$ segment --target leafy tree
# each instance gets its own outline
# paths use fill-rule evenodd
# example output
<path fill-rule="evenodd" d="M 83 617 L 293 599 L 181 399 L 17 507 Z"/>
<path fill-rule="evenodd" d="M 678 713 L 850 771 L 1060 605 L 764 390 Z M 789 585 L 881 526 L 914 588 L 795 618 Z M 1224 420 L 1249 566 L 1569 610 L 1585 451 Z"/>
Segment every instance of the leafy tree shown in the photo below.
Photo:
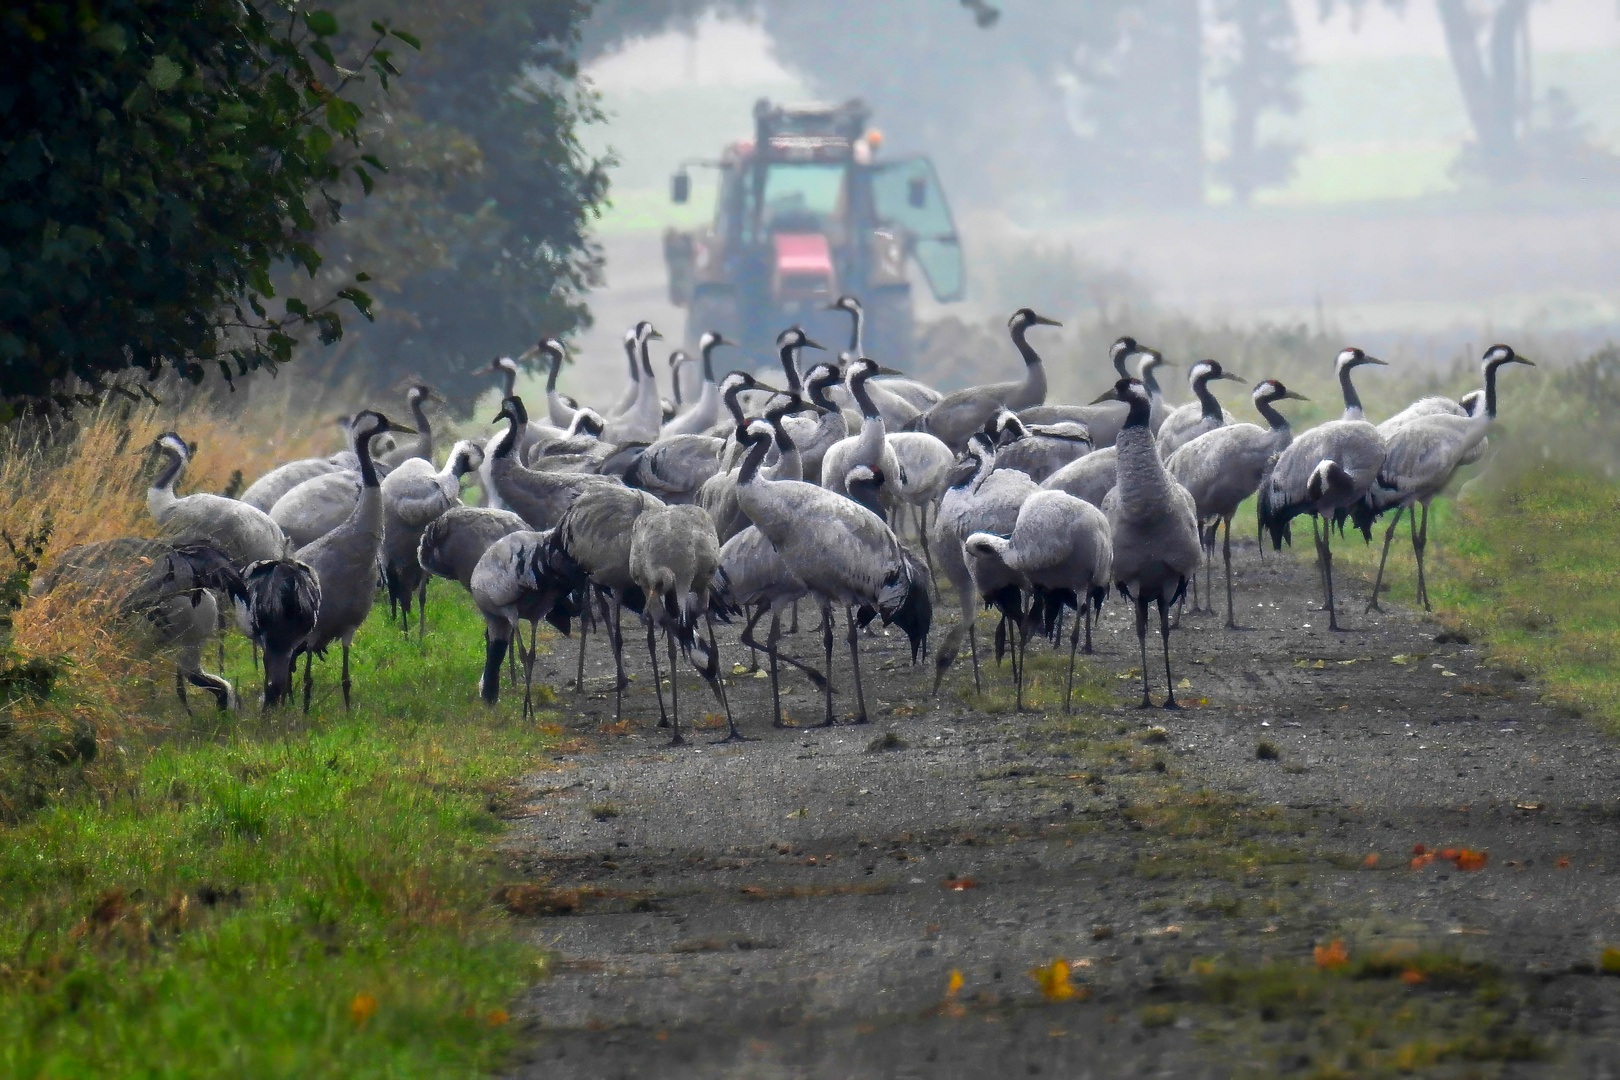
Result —
<path fill-rule="evenodd" d="M 1285 182 L 1290 176 L 1300 147 L 1283 141 L 1259 139 L 1259 120 L 1266 110 L 1294 114 L 1301 106 L 1296 84 L 1300 68 L 1297 58 L 1298 40 L 1292 9 L 1287 0 L 1218 0 L 1214 8 L 1216 20 L 1232 29 L 1232 47 L 1215 80 L 1230 95 L 1232 115 L 1229 155 L 1216 165 L 1219 173 L 1232 188 L 1236 203 L 1247 205 L 1256 189 Z"/>
<path fill-rule="evenodd" d="M 519 353 L 545 335 L 563 336 L 589 322 L 585 293 L 599 278 L 600 256 L 588 239 L 591 221 L 606 196 L 609 164 L 586 155 L 576 137 L 580 126 L 597 118 L 596 99 L 578 80 L 579 32 L 590 6 L 585 0 L 340 0 L 332 9 L 346 24 L 363 25 L 386 10 L 403 25 L 432 26 L 433 32 L 384 103 L 370 86 L 363 91 L 362 139 L 390 168 L 370 198 L 321 233 L 316 243 L 327 262 L 316 281 L 287 274 L 287 285 L 301 297 L 331 289 L 351 267 L 371 271 L 375 322 L 352 329 L 334 349 L 305 348 L 300 359 L 329 382 L 351 386 L 375 399 L 419 378 L 432 383 L 458 413 L 491 384 L 484 373 L 493 355 Z"/>
<path fill-rule="evenodd" d="M 196 383 L 214 365 L 226 380 L 288 359 L 301 329 L 333 342 L 342 334 L 339 300 L 366 312 L 370 302 L 355 273 L 320 304 L 293 297 L 270 314 L 271 270 L 280 261 L 291 261 L 313 276 L 323 260 L 311 242 L 319 213 L 335 218 L 341 209 L 338 183 L 346 172 L 368 188 L 381 162 L 362 153 L 356 89 L 368 78 L 385 88 L 396 71 L 390 45 L 417 41 L 378 22 L 338 60 L 339 22 L 331 13 L 306 9 L 290 0 L 26 0 L 8 4 L 0 18 L 0 398 L 0 416 L 75 403 L 74 380 L 92 394 L 109 386 L 130 392 L 115 376 L 134 367 L 151 379 L 169 369 Z"/>

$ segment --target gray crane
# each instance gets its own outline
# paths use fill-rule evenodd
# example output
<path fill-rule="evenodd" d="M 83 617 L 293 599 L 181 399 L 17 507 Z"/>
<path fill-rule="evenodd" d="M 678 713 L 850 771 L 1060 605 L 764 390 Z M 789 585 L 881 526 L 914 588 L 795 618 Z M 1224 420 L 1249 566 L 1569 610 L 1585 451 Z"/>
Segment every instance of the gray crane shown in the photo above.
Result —
<path fill-rule="evenodd" d="M 709 514 L 722 544 L 751 524 L 742 508 L 738 493 L 740 468 L 727 472 L 719 473 L 704 484 L 697 495 L 696 503 Z M 772 479 L 804 480 L 804 476 L 800 454 L 784 426 L 786 414 L 798 408 L 798 403 L 790 398 L 767 410 L 764 420 L 773 430 L 778 461 L 773 465 L 764 467 L 765 474 Z M 728 395 L 728 401 L 735 401 L 734 395 Z"/>
<path fill-rule="evenodd" d="M 982 689 L 979 671 L 973 622 L 976 609 L 975 593 L 1001 602 L 1004 618 L 1016 597 L 999 593 L 1009 587 L 1017 591 L 1017 575 L 1003 567 L 993 580 L 990 566 L 970 568 L 962 545 L 968 535 L 977 532 L 1010 535 L 1023 502 L 1040 488 L 1024 474 L 1015 470 L 995 471 L 995 451 L 988 436 L 980 431 L 970 441 L 967 450 L 948 476 L 933 529 L 933 547 L 959 602 L 959 619 L 936 648 L 934 691 L 937 695 L 945 672 L 954 661 L 964 635 L 968 638 L 975 679 L 975 690 Z M 998 648 L 1004 642 L 1005 620 L 997 628 Z"/>
<path fill-rule="evenodd" d="M 1013 343 L 1026 365 L 1025 379 L 1019 381 L 973 386 L 947 394 L 913 421 L 911 429 L 934 434 L 955 452 L 961 452 L 974 432 L 980 430 L 1003 407 L 1018 411 L 1043 404 L 1048 390 L 1043 361 L 1026 339 L 1027 330 L 1037 325 L 1062 326 L 1058 321 L 1037 314 L 1029 308 L 1020 308 L 1011 315 L 1007 325 Z"/>
<path fill-rule="evenodd" d="M 639 370 L 636 396 L 630 407 L 616 416 L 610 416 L 602 437 L 604 441 L 619 446 L 650 444 L 656 440 L 664 422 L 663 411 L 649 354 L 650 341 L 662 339 L 662 334 L 648 321 L 637 325 L 635 341 L 635 354 L 639 364 Z"/>
<path fill-rule="evenodd" d="M 353 511 L 363 488 L 361 472 L 357 469 L 336 471 L 315 476 L 297 485 L 280 498 L 270 509 L 269 517 L 288 537 L 295 549 L 308 545 L 342 524 Z"/>
<path fill-rule="evenodd" d="M 991 421 L 991 434 L 996 443 L 996 469 L 1017 469 L 1039 484 L 1064 466 L 1087 455 L 1093 449 L 1089 432 L 1083 424 L 1073 421 L 1064 421 L 1052 424 L 1029 424 L 1007 409 Z"/>
<path fill-rule="evenodd" d="M 531 470 L 519 463 L 514 453 L 521 432 L 527 425 L 527 413 L 520 398 L 513 396 L 505 399 L 495 421 L 508 420 L 508 429 L 495 443 L 489 475 L 493 490 L 504 506 L 519 514 L 534 530 L 541 531 L 553 527 L 567 508 L 583 492 L 604 487 L 622 487 L 619 479 L 582 473 Z"/>
<path fill-rule="evenodd" d="M 1051 637 L 1065 605 L 1076 609 L 1063 711 L 1070 712 L 1074 667 L 1083 622 L 1086 654 L 1092 653 L 1091 624 L 1094 611 L 1099 613 L 1113 580 L 1111 525 L 1099 509 L 1062 491 L 1033 492 L 1022 504 L 1010 536 L 1005 538 L 989 532 L 972 532 L 963 544 L 967 555 L 977 561 L 993 557 L 1021 578 L 1033 598 L 1031 617 L 1041 616 Z M 1022 710 L 1023 659 L 1016 671 L 1016 707 Z"/>
<path fill-rule="evenodd" d="M 640 336 L 652 329 L 652 323 L 643 320 L 625 332 L 622 341 L 623 348 L 628 362 L 629 380 L 624 391 L 613 405 L 603 410 L 603 415 L 609 419 L 615 418 L 629 411 L 635 404 L 640 392 L 641 371 L 637 346 Z"/>
<path fill-rule="evenodd" d="M 296 552 L 296 558 L 313 569 L 319 583 L 321 600 L 316 625 L 304 649 L 304 712 L 309 710 L 313 682 L 310 658 L 335 641 L 341 642 L 342 656 L 341 686 L 346 710 L 351 704 L 350 652 L 354 635 L 369 614 L 376 591 L 377 566 L 383 537 L 384 519 L 380 481 L 370 453 L 371 438 L 386 431 L 415 434 L 413 429 L 389 420 L 384 414 L 367 410 L 357 414 L 353 423 L 354 449 L 360 465 L 361 493 L 350 515 L 342 524 Z"/>
<path fill-rule="evenodd" d="M 264 511 L 234 499 L 208 493 L 196 493 L 179 498 L 174 489 L 191 457 L 191 450 L 179 435 L 171 431 L 160 434 L 153 445 L 167 460 L 147 492 L 147 510 L 159 526 L 161 538 L 176 546 L 206 546 L 223 553 L 233 566 L 241 567 L 255 560 L 279 558 L 288 553 L 288 539 L 282 530 Z"/>
<path fill-rule="evenodd" d="M 321 593 L 318 577 L 311 566 L 295 558 L 255 561 L 244 571 L 248 636 L 263 655 L 265 681 L 262 708 L 266 711 L 289 698 L 296 654 L 308 647 L 318 620 Z"/>
<path fill-rule="evenodd" d="M 423 532 L 417 551 L 418 561 L 426 572 L 456 582 L 471 594 L 471 576 L 480 558 L 496 540 L 511 533 L 528 530 L 528 525 L 515 513 L 490 507 L 455 506 L 433 520 Z M 516 655 L 512 655 L 512 677 L 515 684 Z"/>
<path fill-rule="evenodd" d="M 408 636 L 413 596 L 418 600 L 418 640 L 425 634 L 426 576 L 417 556 L 423 530 L 436 518 L 461 503 L 461 477 L 476 471 L 482 462 L 483 451 L 469 439 L 455 442 L 444 467 L 436 472 L 428 460 L 414 457 L 402 463 L 380 483 L 385 517 L 381 565 L 391 607 L 398 604 L 403 632 Z"/>
<path fill-rule="evenodd" d="M 1064 422 L 1076 422 L 1085 425 L 1092 438 L 1094 447 L 1099 449 L 1112 446 L 1128 410 L 1122 404 L 1107 399 L 1106 395 L 1087 405 L 1039 405 L 1019 410 L 1020 416 L 1027 424 L 1052 424 Z M 1109 348 L 1109 360 L 1120 378 L 1129 377 L 1129 372 L 1125 366 L 1130 357 L 1146 351 L 1129 335 L 1118 338 Z"/>
<path fill-rule="evenodd" d="M 710 593 L 721 564 L 719 543 L 707 514 L 695 506 L 685 505 L 653 508 L 639 515 L 633 524 L 629 555 L 629 574 L 646 599 L 642 614 L 649 626 L 649 652 L 654 652 L 652 630 L 660 627 L 665 631 L 670 670 L 672 746 L 683 742 L 679 727 L 679 665 L 676 646 L 705 680 L 725 710 L 729 730 L 724 742 L 741 740 L 719 678 L 719 655 L 713 628 Z M 706 643 L 696 632 L 700 620 L 708 631 Z M 662 712 L 661 687 L 654 683 Z"/>
<path fill-rule="evenodd" d="M 1189 373 L 1189 383 L 1196 398 L 1195 402 L 1180 406 L 1167 413 L 1156 435 L 1156 441 L 1161 460 L 1167 460 L 1181 446 L 1202 434 L 1233 422 L 1234 418 L 1224 410 L 1208 386 L 1210 382 L 1224 380 L 1245 383 L 1244 379 L 1234 373 L 1226 372 L 1216 360 L 1205 360 L 1194 364 Z"/>
<path fill-rule="evenodd" d="M 751 525 L 729 539 L 720 549 L 720 567 L 714 586 L 716 605 L 723 610 L 753 610 L 740 635 L 741 643 L 753 649 L 763 648 L 769 656 L 775 726 L 782 726 L 778 666 L 783 661 L 802 670 L 819 690 L 826 679 L 821 673 L 793 658 L 780 656 L 780 610 L 809 595 L 810 590 L 790 568 L 759 529 Z M 754 637 L 753 632 L 759 620 L 767 613 L 771 615 L 771 628 L 763 645 Z"/>
<path fill-rule="evenodd" d="M 175 543 L 143 538 L 123 538 L 73 547 L 64 552 L 48 572 L 37 577 L 30 590 L 34 596 L 45 596 L 63 586 L 106 597 L 118 619 L 153 652 L 174 652 L 176 665 L 175 692 L 189 714 L 186 690 L 188 684 L 214 695 L 219 711 L 234 708 L 237 699 L 228 679 L 202 670 L 202 649 L 219 629 L 218 595 L 239 601 L 245 599 L 243 584 L 230 554 L 204 544 Z"/>
<path fill-rule="evenodd" d="M 844 605 L 857 701 L 856 724 L 867 720 L 860 674 L 856 607 L 862 608 L 862 622 L 876 616 L 903 629 L 911 643 L 913 663 L 930 627 L 931 610 L 924 567 L 899 542 L 881 518 L 851 501 L 807 482 L 767 479 L 760 470 L 774 436 L 770 424 L 754 420 L 745 431 L 747 450 L 739 480 L 739 494 L 745 513 L 772 544 L 792 571 L 821 601 L 827 669 L 825 726 L 833 724 L 831 672 L 834 604 Z"/>
<path fill-rule="evenodd" d="M 418 433 L 414 442 L 407 443 L 376 457 L 375 462 L 390 473 L 406 461 L 416 459 L 432 462 L 434 446 L 431 422 L 424 409 L 424 403 L 436 396 L 431 387 L 417 383 L 407 390 L 407 402 L 412 421 Z"/>
<path fill-rule="evenodd" d="M 832 444 L 823 454 L 820 470 L 820 486 L 839 494 L 848 495 L 847 477 L 858 465 L 880 472 L 886 477 L 898 479 L 902 476 L 902 467 L 887 441 L 886 422 L 869 391 L 869 380 L 881 369 L 871 359 L 861 358 L 852 361 L 846 368 L 846 387 L 860 409 L 862 420 L 859 433 L 845 437 Z M 899 501 L 885 492 L 878 492 L 887 501 Z"/>
<path fill-rule="evenodd" d="M 810 416 L 787 415 L 783 422 L 799 453 L 804 481 L 812 483 L 820 483 L 822 459 L 830 447 L 850 434 L 841 410 L 825 393 L 829 388 L 838 384 L 843 377 L 841 369 L 835 364 L 821 363 L 814 366 L 804 377 L 802 398 L 796 400 L 801 411 L 806 401 L 812 407 Z"/>
<path fill-rule="evenodd" d="M 603 619 L 616 662 L 616 719 L 622 719 L 622 691 L 628 683 L 623 667 L 622 610 L 626 606 L 639 615 L 648 600 L 631 575 L 629 561 L 631 537 L 635 521 L 642 514 L 665 504 L 647 492 L 616 485 L 587 490 L 562 514 L 542 555 L 548 587 L 559 595 L 585 595 L 588 589 L 595 589 L 599 597 L 612 597 L 612 617 Z"/>
<path fill-rule="evenodd" d="M 920 382 L 900 377 L 899 371 L 885 370 L 887 377 L 880 383 L 874 382 L 873 397 L 883 411 L 885 422 L 896 431 L 918 413 L 932 407 L 942 396 L 939 391 Z M 864 346 L 865 315 L 863 306 L 857 297 L 846 293 L 829 305 L 828 310 L 840 310 L 852 315 L 852 326 L 849 347 L 841 362 L 866 357 Z"/>
<path fill-rule="evenodd" d="M 1206 562 L 1206 599 L 1213 613 L 1213 595 L 1207 579 L 1217 529 L 1225 525 L 1223 555 L 1225 566 L 1228 628 L 1235 628 L 1231 568 L 1230 524 L 1240 504 L 1257 491 L 1273 459 L 1293 441 L 1288 420 L 1273 407 L 1280 400 L 1309 400 L 1285 387 L 1281 382 L 1270 378 L 1259 383 L 1251 394 L 1254 405 L 1269 425 L 1265 428 L 1246 423 L 1232 423 L 1213 429 L 1183 444 L 1164 462 L 1168 471 L 1194 497 Z"/>
<path fill-rule="evenodd" d="M 1463 417 L 1448 411 L 1436 411 L 1411 417 L 1387 436 L 1385 456 L 1374 483 L 1352 510 L 1353 519 L 1369 540 L 1372 521 L 1391 508 L 1397 511 L 1386 533 L 1374 589 L 1366 610 L 1375 609 L 1389 547 L 1402 513 L 1410 511 L 1410 526 L 1418 573 L 1418 596 L 1427 611 L 1431 609 L 1426 587 L 1424 564 L 1429 506 L 1461 466 L 1475 459 L 1497 415 L 1497 370 L 1507 364 L 1535 365 L 1505 344 L 1497 344 L 1488 349 L 1483 357 L 1484 407 L 1478 414 Z M 1418 506 L 1422 513 L 1422 523 L 1418 525 Z"/>
<path fill-rule="evenodd" d="M 1184 595 L 1189 577 L 1196 573 L 1201 552 L 1195 505 L 1190 494 L 1165 470 L 1149 427 L 1152 397 L 1141 381 L 1130 378 L 1118 380 L 1113 393 L 1130 407 L 1118 437 L 1117 483 L 1104 500 L 1101 509 L 1110 522 L 1114 581 L 1122 594 L 1135 602 L 1136 630 L 1141 650 L 1143 685 L 1142 707 L 1151 707 L 1145 634 L 1150 602 L 1158 606 L 1167 682 L 1165 709 L 1176 709 L 1169 645 L 1169 609 Z"/>
<path fill-rule="evenodd" d="M 1330 629 L 1338 630 L 1332 587 L 1330 538 L 1332 523 L 1341 522 L 1374 484 L 1386 452 L 1386 441 L 1366 419 L 1351 374 L 1358 366 L 1385 364 L 1356 348 L 1346 348 L 1336 356 L 1336 369 L 1345 406 L 1343 418 L 1321 424 L 1297 436 L 1278 458 L 1259 490 L 1258 519 L 1261 530 L 1270 532 L 1274 548 L 1279 550 L 1285 539 L 1291 543 L 1291 520 L 1301 514 L 1310 514 Z"/>
<path fill-rule="evenodd" d="M 276 467 L 254 481 L 240 496 L 240 501 L 267 513 L 281 497 L 305 481 L 325 474 L 343 471 L 343 467 L 329 458 L 309 458 L 290 461 Z"/>
<path fill-rule="evenodd" d="M 704 331 L 699 340 L 699 351 L 702 367 L 702 383 L 699 398 L 692 408 L 664 425 L 660 437 L 665 439 L 682 434 L 707 435 L 721 418 L 721 391 L 715 380 L 712 358 L 713 351 L 719 346 L 734 344 L 715 331 Z M 674 383 L 679 387 L 678 376 Z"/>
<path fill-rule="evenodd" d="M 625 484 L 652 492 L 668 504 L 691 504 L 704 483 L 721 471 L 721 455 L 725 446 L 725 439 L 703 434 L 683 434 L 663 437 L 649 447 L 631 464 L 624 477 Z"/>
<path fill-rule="evenodd" d="M 485 662 L 479 684 L 480 696 L 486 705 L 494 705 L 499 699 L 500 670 L 515 634 L 524 669 L 524 700 L 521 716 L 526 719 L 533 715 L 532 674 L 536 655 L 537 627 L 542 619 L 551 621 L 566 635 L 573 609 L 567 602 L 568 590 L 558 585 L 555 579 L 544 573 L 544 561 L 553 533 L 521 530 L 496 538 L 479 558 L 469 578 L 469 591 L 485 620 Z M 527 647 L 523 643 L 519 621 L 529 621 L 532 631 Z"/>
<path fill-rule="evenodd" d="M 1096 432 L 1092 432 L 1093 450 L 1059 469 L 1041 482 L 1043 487 L 1053 490 L 1061 490 L 1099 507 L 1116 480 L 1117 452 L 1113 444 L 1127 411 L 1120 403 L 1111 400 L 1111 392 L 1084 409 L 1098 409 L 1106 406 L 1113 411 L 1101 417 L 1109 425 L 1106 444 Z M 1156 350 L 1137 348 L 1129 337 L 1119 339 L 1114 346 L 1116 365 L 1121 371 L 1121 377 L 1129 377 L 1122 367 L 1129 354 L 1123 351 L 1127 346 L 1138 354 L 1138 379 L 1147 387 L 1154 402 L 1154 411 L 1150 416 L 1157 416 L 1161 424 L 1166 412 L 1153 371 L 1168 364 Z M 1150 418 L 1150 431 L 1157 433 L 1158 429 Z"/>

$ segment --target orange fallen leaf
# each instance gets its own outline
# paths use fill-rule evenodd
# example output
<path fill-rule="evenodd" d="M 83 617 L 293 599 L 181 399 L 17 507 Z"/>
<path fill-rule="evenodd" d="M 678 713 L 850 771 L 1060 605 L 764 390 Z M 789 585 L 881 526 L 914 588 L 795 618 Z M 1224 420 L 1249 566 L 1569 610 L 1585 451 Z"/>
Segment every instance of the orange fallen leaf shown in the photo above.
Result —
<path fill-rule="evenodd" d="M 949 974 L 945 996 L 946 1000 L 954 1000 L 964 984 L 964 978 L 959 969 L 952 969 Z"/>
<path fill-rule="evenodd" d="M 1379 863 L 1379 856 L 1375 853 L 1367 855 L 1364 859 L 1362 865 L 1367 868 L 1376 868 Z"/>
<path fill-rule="evenodd" d="M 1560 870 L 1569 868 L 1571 864 L 1569 858 L 1566 856 L 1560 856 L 1555 863 L 1555 868 Z"/>
<path fill-rule="evenodd" d="M 1045 967 L 1032 968 L 1028 973 L 1037 983 L 1043 995 L 1050 1001 L 1061 1001 L 1074 997 L 1077 991 L 1070 980 L 1071 970 L 1069 963 L 1064 958 L 1057 958 Z"/>
<path fill-rule="evenodd" d="M 1317 945 L 1314 950 L 1314 957 L 1316 965 L 1323 970 L 1335 970 L 1344 966 L 1349 962 L 1348 953 L 1342 939 L 1335 938 L 1327 946 Z"/>
<path fill-rule="evenodd" d="M 1401 974 L 1400 978 L 1403 983 L 1410 986 L 1420 984 L 1426 981 L 1426 976 L 1419 970 L 1415 968 L 1407 968 Z"/>
<path fill-rule="evenodd" d="M 378 1009 L 377 999 L 373 995 L 366 993 L 360 993 L 355 995 L 349 1004 L 348 1009 L 351 1021 L 358 1025 L 364 1025 Z"/>
<path fill-rule="evenodd" d="M 1413 846 L 1412 853 L 1415 856 L 1422 856 L 1425 852 L 1425 847 L 1423 844 L 1419 843 Z"/>
<path fill-rule="evenodd" d="M 487 1024 L 492 1027 L 504 1025 L 509 1022 L 510 1018 L 508 1013 L 502 1009 L 495 1009 L 488 1013 L 485 1019 Z"/>
<path fill-rule="evenodd" d="M 1453 848 L 1447 848 L 1442 850 L 1439 854 L 1441 858 L 1447 861 L 1454 861 L 1458 858 L 1459 854 L 1458 850 Z"/>
<path fill-rule="evenodd" d="M 1456 865 L 1458 870 L 1466 872 L 1474 872 L 1484 869 L 1488 861 L 1488 852 L 1477 852 L 1470 849 L 1463 849 L 1457 854 Z"/>
<path fill-rule="evenodd" d="M 978 883 L 974 879 L 968 878 L 947 878 L 941 883 L 941 887 L 947 890 L 954 891 L 964 891 L 978 887 Z"/>

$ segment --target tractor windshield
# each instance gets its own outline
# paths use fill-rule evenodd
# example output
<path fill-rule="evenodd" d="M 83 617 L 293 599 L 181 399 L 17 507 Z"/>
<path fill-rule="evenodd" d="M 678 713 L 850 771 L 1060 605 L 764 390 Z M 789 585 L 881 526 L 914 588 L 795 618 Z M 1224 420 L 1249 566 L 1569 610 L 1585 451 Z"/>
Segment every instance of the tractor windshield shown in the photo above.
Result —
<path fill-rule="evenodd" d="M 823 232 L 842 215 L 844 206 L 844 186 L 847 167 L 841 164 L 772 163 L 766 171 L 760 219 L 762 232 L 792 231 Z"/>

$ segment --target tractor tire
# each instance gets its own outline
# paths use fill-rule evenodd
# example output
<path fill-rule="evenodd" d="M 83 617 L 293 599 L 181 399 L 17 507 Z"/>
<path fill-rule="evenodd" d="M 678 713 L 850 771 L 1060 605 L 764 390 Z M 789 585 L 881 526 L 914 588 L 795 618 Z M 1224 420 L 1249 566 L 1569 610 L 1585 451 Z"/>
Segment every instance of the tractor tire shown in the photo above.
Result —
<path fill-rule="evenodd" d="M 721 285 L 699 285 L 694 290 L 686 325 L 686 348 L 695 355 L 701 335 L 707 331 L 715 331 L 734 342 L 741 340 L 745 329 L 739 308 L 735 288 Z"/>
<path fill-rule="evenodd" d="M 869 357 L 881 364 L 908 371 L 915 354 L 915 333 L 911 290 L 909 285 L 874 287 L 864 299 L 866 315 L 865 348 Z"/>

